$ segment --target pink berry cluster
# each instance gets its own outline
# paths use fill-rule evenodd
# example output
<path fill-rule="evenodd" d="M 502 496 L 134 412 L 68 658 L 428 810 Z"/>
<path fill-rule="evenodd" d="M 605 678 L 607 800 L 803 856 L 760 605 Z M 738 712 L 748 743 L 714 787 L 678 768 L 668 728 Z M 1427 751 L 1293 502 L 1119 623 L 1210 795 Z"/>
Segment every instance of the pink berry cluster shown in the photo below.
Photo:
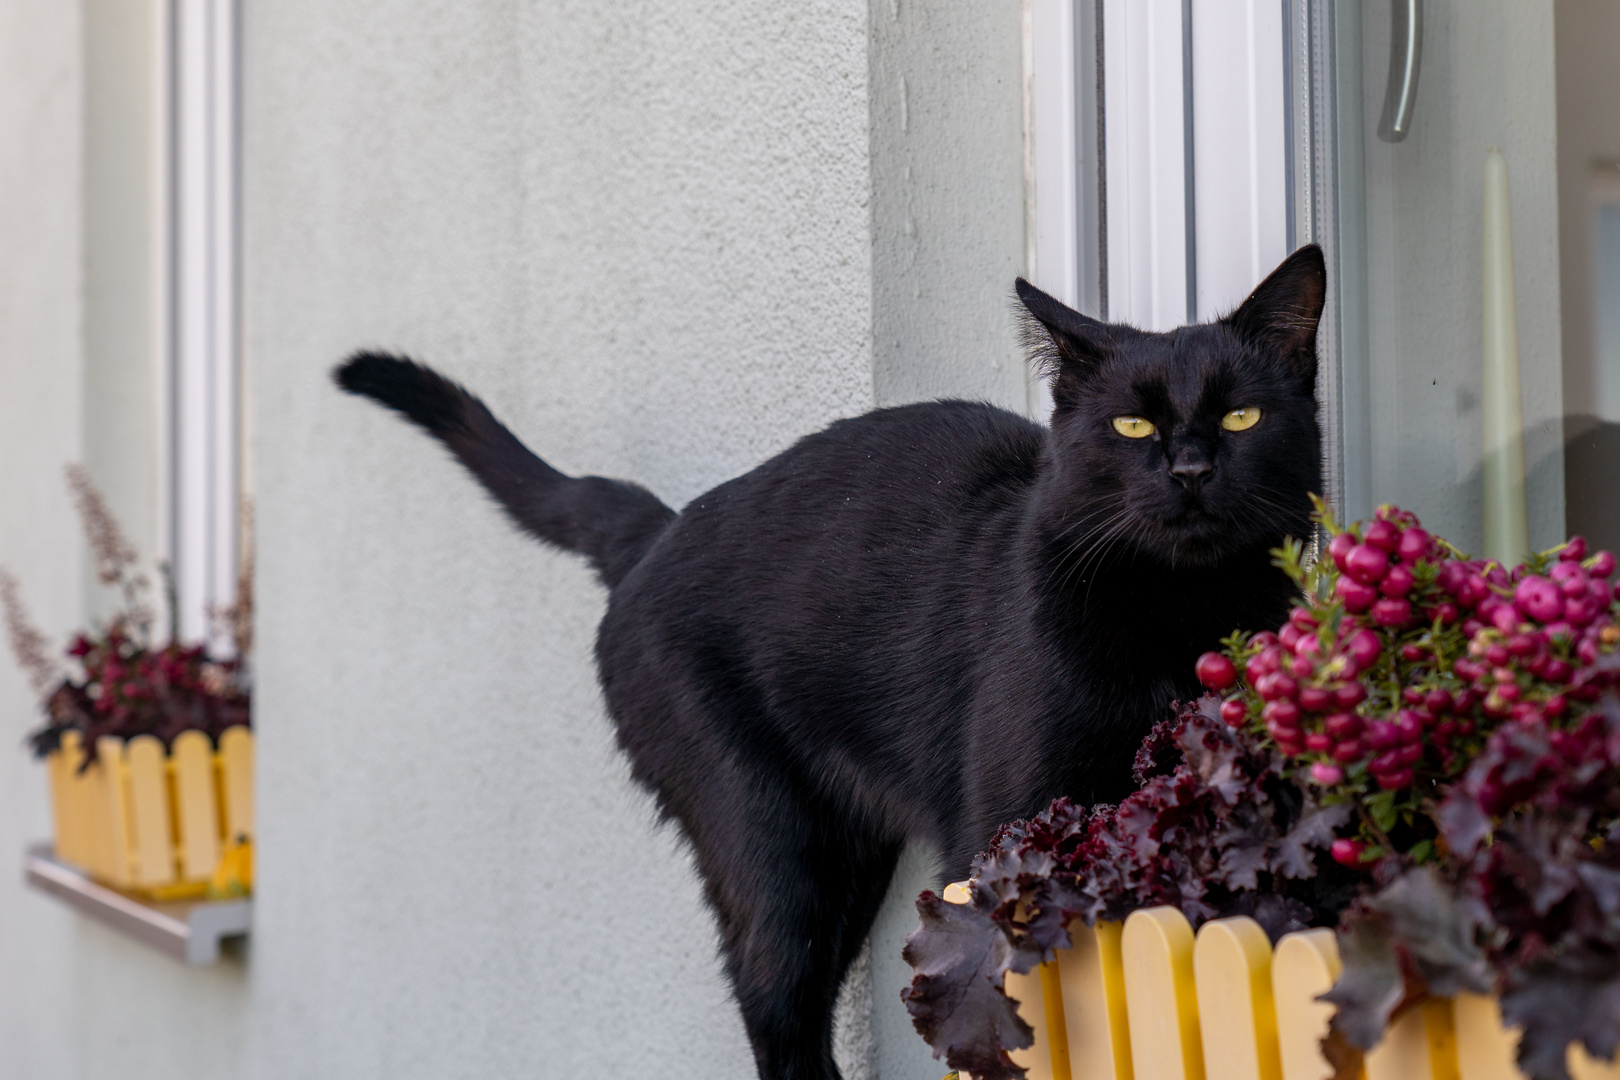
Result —
<path fill-rule="evenodd" d="M 1547 723 L 1572 731 L 1615 677 L 1596 661 L 1620 645 L 1611 552 L 1591 554 L 1580 537 L 1509 570 L 1489 561 L 1468 558 L 1423 529 L 1412 514 L 1386 506 L 1370 521 L 1340 530 L 1324 507 L 1317 514 L 1328 536 L 1323 557 L 1307 567 L 1300 544 L 1279 551 L 1279 564 L 1294 576 L 1305 595 L 1280 630 L 1228 638 L 1225 653 L 1205 653 L 1195 669 L 1204 685 L 1225 696 L 1220 713 L 1228 725 L 1249 730 L 1301 765 L 1312 783 L 1351 798 L 1377 791 L 1409 794 L 1457 775 L 1478 752 L 1485 734 L 1506 722 Z"/>

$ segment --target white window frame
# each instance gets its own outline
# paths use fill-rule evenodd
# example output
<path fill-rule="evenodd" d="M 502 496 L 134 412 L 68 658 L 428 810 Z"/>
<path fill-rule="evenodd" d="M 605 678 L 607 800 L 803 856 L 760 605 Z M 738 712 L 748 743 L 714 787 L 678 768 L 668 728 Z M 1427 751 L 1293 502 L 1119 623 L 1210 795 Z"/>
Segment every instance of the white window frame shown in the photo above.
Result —
<path fill-rule="evenodd" d="M 238 266 L 239 138 L 239 14 L 236 0 L 167 0 L 168 145 L 166 379 L 163 458 L 165 550 L 174 575 L 179 633 L 185 641 L 209 640 L 217 649 L 230 645 L 214 636 L 215 616 L 234 603 L 237 589 L 241 492 Z"/>
<path fill-rule="evenodd" d="M 1233 309 L 1292 249 L 1288 213 L 1289 202 L 1287 72 L 1284 48 L 1285 10 L 1277 0 L 1232 0 L 1221 4 L 1203 3 L 1192 5 L 1192 59 L 1197 225 L 1196 241 L 1197 317 L 1207 319 Z"/>
<path fill-rule="evenodd" d="M 1088 314 L 1159 331 L 1218 314 L 1236 305 L 1291 248 L 1285 4 L 1272 0 L 1032 0 L 1031 23 L 1034 282 Z"/>
<path fill-rule="evenodd" d="M 1103 164 L 1108 246 L 1106 268 L 1110 318 L 1154 331 L 1168 330 L 1195 318 L 1195 259 L 1189 256 L 1197 234 L 1193 203 L 1188 197 L 1194 172 L 1188 112 L 1196 113 L 1184 78 L 1188 65 L 1184 0 L 1099 0 L 1103 11 L 1103 78 L 1106 159 Z"/>

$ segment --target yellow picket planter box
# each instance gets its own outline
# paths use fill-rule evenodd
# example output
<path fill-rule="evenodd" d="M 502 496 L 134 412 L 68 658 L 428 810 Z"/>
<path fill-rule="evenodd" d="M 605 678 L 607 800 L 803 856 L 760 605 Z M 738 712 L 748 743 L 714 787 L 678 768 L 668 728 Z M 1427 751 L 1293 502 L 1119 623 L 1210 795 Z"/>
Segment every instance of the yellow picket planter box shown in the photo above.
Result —
<path fill-rule="evenodd" d="M 177 736 L 168 755 L 157 738 L 142 735 L 126 742 L 116 738 L 99 739 L 97 760 L 81 771 L 86 751 L 75 731 L 64 735 L 60 749 L 48 757 L 57 858 L 80 867 L 101 884 L 161 901 L 201 898 L 226 846 L 238 838 L 253 836 L 253 738 L 248 728 L 237 726 L 223 732 L 217 752 L 206 735 L 193 730 Z"/>
<path fill-rule="evenodd" d="M 1340 963 L 1334 932 L 1321 928 L 1287 935 L 1273 948 L 1261 927 L 1246 916 L 1210 921 L 1195 934 L 1177 908 L 1161 907 L 1135 912 L 1122 924 L 1072 925 L 1072 946 L 1029 974 L 1008 974 L 1006 991 L 1019 1002 L 1019 1014 L 1035 1030 L 1035 1046 L 1012 1055 L 1033 1080 L 1327 1080 L 1334 1074 L 1319 1049 L 1333 1008 L 1316 1000 L 1338 978 Z M 1517 1036 L 1503 1028 L 1495 1000 L 1471 996 L 1432 1000 L 1404 1014 L 1366 1058 L 1363 1080 L 1523 1080 L 1513 1061 Z M 1569 1063 L 1574 1080 L 1620 1080 L 1620 1065 L 1594 1061 L 1572 1047 Z M 967 896 L 954 885 L 945 898 L 961 902 Z"/>

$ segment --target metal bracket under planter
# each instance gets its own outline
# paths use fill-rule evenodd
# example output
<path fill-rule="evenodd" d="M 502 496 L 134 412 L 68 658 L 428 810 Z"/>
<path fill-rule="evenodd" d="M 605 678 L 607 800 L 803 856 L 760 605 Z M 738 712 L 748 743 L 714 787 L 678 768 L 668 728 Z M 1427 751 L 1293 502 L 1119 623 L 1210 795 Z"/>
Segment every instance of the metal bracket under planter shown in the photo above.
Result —
<path fill-rule="evenodd" d="M 93 882 L 81 869 L 57 859 L 50 844 L 32 846 L 25 856 L 25 878 L 30 885 L 59 898 L 74 908 L 145 943 L 191 966 L 209 965 L 219 960 L 221 940 L 246 935 L 250 929 L 252 900 L 146 903 Z"/>

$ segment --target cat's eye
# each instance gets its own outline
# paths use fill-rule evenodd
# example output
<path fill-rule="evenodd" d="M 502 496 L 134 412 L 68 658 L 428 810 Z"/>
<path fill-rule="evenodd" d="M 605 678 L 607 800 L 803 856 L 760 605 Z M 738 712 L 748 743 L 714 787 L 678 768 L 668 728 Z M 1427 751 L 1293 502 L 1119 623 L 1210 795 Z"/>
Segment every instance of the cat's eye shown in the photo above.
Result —
<path fill-rule="evenodd" d="M 1137 439 L 1148 437 L 1155 433 L 1155 426 L 1149 421 L 1143 418 L 1135 416 L 1121 416 L 1113 419 L 1112 424 L 1115 430 L 1120 434 L 1128 438 Z"/>
<path fill-rule="evenodd" d="M 1226 431 L 1243 431 L 1252 427 L 1261 419 L 1261 410 L 1253 406 L 1231 410 L 1222 418 L 1221 425 Z"/>

